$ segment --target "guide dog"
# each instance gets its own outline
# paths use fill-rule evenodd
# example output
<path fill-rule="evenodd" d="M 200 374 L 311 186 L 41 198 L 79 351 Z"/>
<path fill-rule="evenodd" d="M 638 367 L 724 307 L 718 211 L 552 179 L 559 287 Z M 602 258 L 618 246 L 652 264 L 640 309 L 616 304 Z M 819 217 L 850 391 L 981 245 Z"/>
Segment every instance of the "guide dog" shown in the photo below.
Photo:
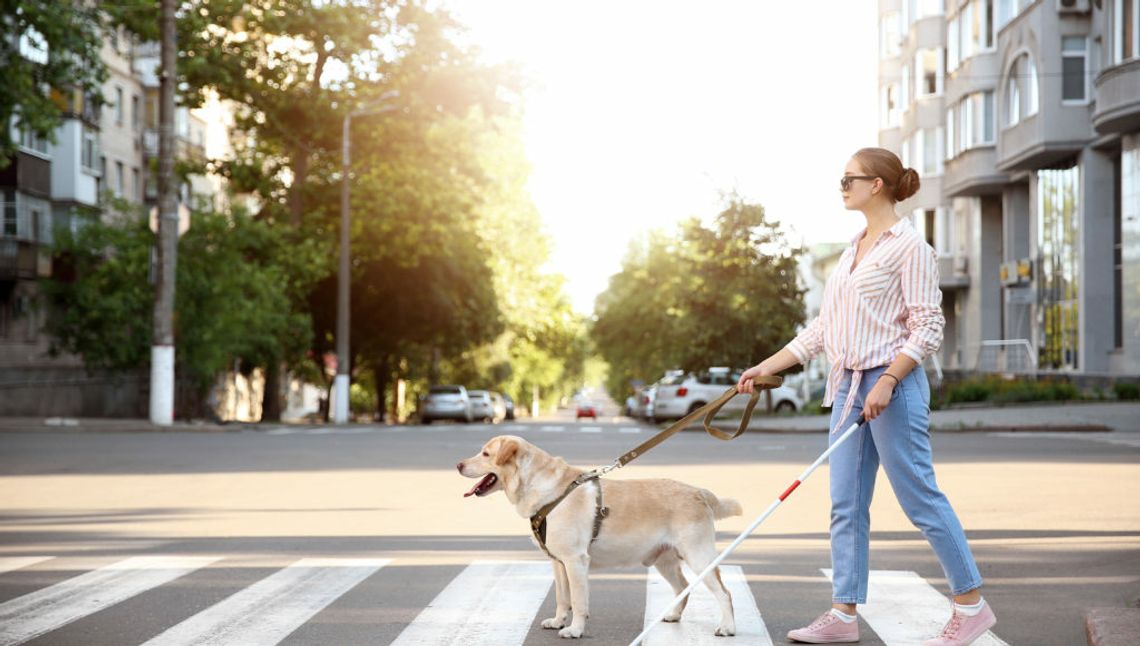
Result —
<path fill-rule="evenodd" d="M 545 550 L 552 559 L 556 591 L 556 615 L 541 622 L 544 629 L 559 629 L 561 638 L 581 638 L 589 612 L 588 570 L 593 567 L 654 566 L 677 594 L 689 585 L 682 572 L 682 560 L 695 572 L 700 572 L 716 558 L 714 520 L 742 514 L 740 503 L 731 499 L 718 499 L 712 492 L 667 479 L 615 480 L 590 480 L 575 489 L 548 514 Z M 464 496 L 484 497 L 501 489 L 523 518 L 531 518 L 542 506 L 560 497 L 574 480 L 584 472 L 519 437 L 504 435 L 490 439 L 477 454 L 458 462 L 457 469 L 464 477 L 480 479 Z M 731 597 L 717 569 L 703 580 L 721 606 L 721 618 L 714 634 L 722 637 L 736 634 Z M 595 540 L 595 519 L 599 516 L 598 489 L 600 485 L 606 509 Z M 678 622 L 688 599 L 684 600 L 664 620 Z"/>

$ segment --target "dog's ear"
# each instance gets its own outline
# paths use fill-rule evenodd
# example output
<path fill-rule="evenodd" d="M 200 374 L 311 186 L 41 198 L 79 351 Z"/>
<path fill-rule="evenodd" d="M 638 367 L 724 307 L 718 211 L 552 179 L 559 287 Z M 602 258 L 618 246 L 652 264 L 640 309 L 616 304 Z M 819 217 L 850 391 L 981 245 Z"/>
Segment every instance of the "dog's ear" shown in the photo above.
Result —
<path fill-rule="evenodd" d="M 519 447 L 518 442 L 512 439 L 501 440 L 495 459 L 495 463 L 498 467 L 504 464 L 515 456 Z"/>

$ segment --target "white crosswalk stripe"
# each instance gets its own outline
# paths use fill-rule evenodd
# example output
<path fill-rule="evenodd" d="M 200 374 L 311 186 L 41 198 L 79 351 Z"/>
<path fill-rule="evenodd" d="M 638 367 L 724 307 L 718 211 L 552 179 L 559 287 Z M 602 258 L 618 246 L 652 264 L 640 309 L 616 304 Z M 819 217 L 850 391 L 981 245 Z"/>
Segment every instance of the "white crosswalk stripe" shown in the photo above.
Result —
<path fill-rule="evenodd" d="M 0 558 L 0 573 L 21 569 L 50 559 L 53 557 L 45 556 L 30 556 L 26 557 L 6 557 Z"/>
<path fill-rule="evenodd" d="M 552 569 L 548 562 L 532 561 L 476 561 L 459 574 L 397 638 L 391 646 L 430 646 L 438 644 L 461 644 L 465 646 L 506 646 L 523 643 L 539 608 L 548 594 L 553 581 Z"/>
<path fill-rule="evenodd" d="M 587 427 L 583 427 L 578 430 L 583 433 L 602 433 L 602 427 L 592 426 Z"/>
<path fill-rule="evenodd" d="M 0 604 L 0 646 L 19 644 L 187 574 L 218 560 L 216 557 L 166 556 L 132 557 Z"/>
<path fill-rule="evenodd" d="M 544 432 L 562 432 L 566 429 L 562 426 L 556 425 L 545 425 L 541 426 L 540 430 Z"/>
<path fill-rule="evenodd" d="M 623 427 L 619 429 L 619 433 L 624 433 L 637 434 L 641 432 L 641 429 L 637 427 Z"/>
<path fill-rule="evenodd" d="M 721 613 L 719 605 L 709 590 L 703 584 L 694 588 L 680 621 L 675 623 L 659 623 L 646 636 L 643 643 L 647 646 L 722 644 L 726 638 L 716 636 L 715 632 Z M 721 576 L 731 595 L 736 627 L 735 639 L 737 643 L 761 646 L 772 645 L 773 642 L 740 566 L 720 566 Z M 656 618 L 675 596 L 670 584 L 653 568 L 649 568 L 646 592 L 646 608 L 643 628 Z M 696 574 L 684 566 L 685 578 L 691 582 L 696 578 Z"/>
<path fill-rule="evenodd" d="M 951 614 L 951 602 L 922 578 L 912 571 L 874 570 L 870 572 L 867 602 L 859 607 L 858 612 L 887 646 L 909 646 L 919 644 L 938 635 Z M 975 646 L 1009 646 L 990 631 L 974 642 Z M 830 581 L 834 573 L 829 569 L 823 569 L 825 575 Z"/>
<path fill-rule="evenodd" d="M 1140 448 L 1140 433 L 1118 432 L 1037 432 L 1026 431 L 1022 432 L 996 432 L 990 433 L 991 436 L 998 437 L 1022 439 L 1037 439 L 1042 438 L 1090 441 L 1134 448 Z"/>
<path fill-rule="evenodd" d="M 388 563 L 391 559 L 319 559 L 309 558 L 300 560 L 169 629 L 145 643 L 145 646 L 271 646 L 279 642 L 318 612 Z"/>

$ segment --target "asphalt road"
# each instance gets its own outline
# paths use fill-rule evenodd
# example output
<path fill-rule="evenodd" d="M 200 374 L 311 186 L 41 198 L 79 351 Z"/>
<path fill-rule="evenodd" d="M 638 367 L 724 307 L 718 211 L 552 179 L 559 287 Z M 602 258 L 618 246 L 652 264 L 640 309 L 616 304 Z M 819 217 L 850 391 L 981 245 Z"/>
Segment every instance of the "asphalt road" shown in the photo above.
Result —
<path fill-rule="evenodd" d="M 584 468 L 606 464 L 655 430 L 628 420 L 575 421 L 565 418 L 498 425 L 322 428 L 293 427 L 226 433 L 0 433 L 0 646 L 13 643 L 111 645 L 151 643 L 362 644 L 413 643 L 562 644 L 537 624 L 554 611 L 543 555 L 530 544 L 527 524 L 501 496 L 462 498 L 473 482 L 457 474 L 453 466 L 496 434 L 518 434 Z M 1140 434 L 937 433 L 933 438 L 938 479 L 962 519 L 984 578 L 984 594 L 999 616 L 993 634 L 1010 644 L 1083 644 L 1083 611 L 1091 607 L 1136 605 L 1140 589 Z M 730 559 L 741 635 L 718 644 L 781 643 L 787 630 L 803 625 L 829 606 L 827 469 L 825 464 Z M 718 522 L 718 545 L 725 546 L 826 447 L 824 434 L 748 434 L 730 443 L 685 431 L 610 478 L 671 477 L 741 501 L 746 515 Z M 872 566 L 882 603 L 871 600 L 860 619 L 864 644 L 904 644 L 942 618 L 901 616 L 891 603 L 914 606 L 933 594 L 934 614 L 947 586 L 931 550 L 903 515 L 881 475 L 872 509 Z M 586 644 L 626 644 L 641 630 L 652 591 L 644 568 L 594 572 Z M 710 640 L 716 616 L 691 607 L 682 623 L 653 643 L 688 643 L 676 633 L 691 627 Z"/>

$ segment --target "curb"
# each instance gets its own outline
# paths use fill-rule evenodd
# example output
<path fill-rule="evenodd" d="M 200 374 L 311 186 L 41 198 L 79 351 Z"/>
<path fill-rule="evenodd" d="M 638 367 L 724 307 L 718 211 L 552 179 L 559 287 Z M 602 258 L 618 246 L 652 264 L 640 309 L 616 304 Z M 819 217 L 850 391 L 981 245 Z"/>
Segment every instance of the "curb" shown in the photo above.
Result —
<path fill-rule="evenodd" d="M 1091 608 L 1085 612 L 1085 624 L 1088 646 L 1130 646 L 1136 643 L 1135 636 L 1140 633 L 1140 608 Z"/>

